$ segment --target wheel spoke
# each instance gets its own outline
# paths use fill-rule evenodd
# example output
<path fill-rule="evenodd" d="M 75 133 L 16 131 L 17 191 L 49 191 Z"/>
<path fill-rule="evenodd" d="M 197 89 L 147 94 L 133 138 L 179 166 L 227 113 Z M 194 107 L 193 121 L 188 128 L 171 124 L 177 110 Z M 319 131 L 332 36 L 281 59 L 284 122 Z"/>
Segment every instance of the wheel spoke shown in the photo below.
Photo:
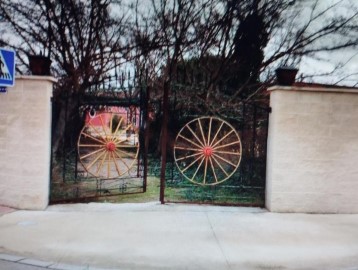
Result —
<path fill-rule="evenodd" d="M 93 155 L 98 153 L 102 151 L 106 151 L 105 150 L 104 148 L 100 149 L 99 149 L 83 156 L 80 156 L 80 158 L 81 160 Z"/>
<path fill-rule="evenodd" d="M 119 144 L 118 147 L 121 148 L 136 148 L 139 146 L 137 145 L 133 145 Z"/>
<path fill-rule="evenodd" d="M 217 160 L 213 155 L 212 157 L 215 162 L 225 174 L 228 178 L 229 175 L 219 162 Z"/>
<path fill-rule="evenodd" d="M 116 149 L 114 152 L 116 155 L 122 162 L 127 168 L 129 171 L 130 168 L 124 160 L 119 154 Z"/>
<path fill-rule="evenodd" d="M 195 133 L 190 127 L 189 125 L 186 125 L 187 129 L 189 129 L 189 130 L 197 140 L 201 146 L 202 147 L 204 147 L 205 146 L 198 137 Z"/>
<path fill-rule="evenodd" d="M 196 156 L 203 154 L 201 153 L 197 153 L 193 154 L 186 156 L 176 159 L 178 161 L 179 161 L 190 158 Z"/>
<path fill-rule="evenodd" d="M 99 147 L 103 147 L 103 143 L 102 145 L 96 144 L 80 144 L 77 146 L 82 147 L 96 147 L 94 148 Z"/>
<path fill-rule="evenodd" d="M 206 157 L 203 157 L 199 165 L 191 179 L 191 181 L 193 181 L 196 175 L 201 167 L 203 162 L 205 158 Z"/>
<path fill-rule="evenodd" d="M 116 136 L 116 132 L 117 133 L 120 126 L 122 122 L 123 119 L 124 118 L 120 117 L 120 121 L 119 121 L 115 130 L 113 134 L 113 136 Z"/>
<path fill-rule="evenodd" d="M 213 164 L 211 156 L 209 159 L 211 167 L 211 169 L 214 175 L 215 181 L 215 182 L 219 182 L 218 181 L 217 177 Z"/>
<path fill-rule="evenodd" d="M 106 141 L 102 141 L 96 138 L 89 134 L 84 132 L 83 130 L 81 133 L 81 135 L 83 135 L 89 137 L 95 141 L 96 141 L 101 144 L 104 144 L 105 142 Z"/>
<path fill-rule="evenodd" d="M 133 159 L 134 158 L 137 156 L 137 152 L 135 153 L 126 152 L 118 148 L 115 150 L 118 151 L 126 155 L 133 155 Z"/>
<path fill-rule="evenodd" d="M 203 130 L 200 119 L 199 117 L 198 121 L 200 130 L 204 144 L 202 145 L 205 146 L 207 144 L 206 141 Z"/>
<path fill-rule="evenodd" d="M 197 148 L 181 147 L 179 146 L 174 146 L 174 148 L 179 150 L 194 151 L 198 151 L 196 152 L 201 151 L 203 150 L 200 148 L 199 149 Z"/>
<path fill-rule="evenodd" d="M 216 133 L 214 136 L 214 137 L 211 143 L 210 144 L 211 147 L 212 145 L 216 139 L 224 124 L 224 122 L 221 122 L 221 124 Z"/>
<path fill-rule="evenodd" d="M 92 123 L 92 121 L 89 121 L 89 124 L 91 128 L 95 130 L 95 131 L 100 137 L 105 143 L 106 141 L 104 137 L 103 139 L 103 136 L 98 130 Z"/>
<path fill-rule="evenodd" d="M 242 154 L 240 152 L 236 152 L 224 151 L 216 151 L 215 149 L 215 153 L 225 154 L 234 155 L 240 156 Z"/>
<path fill-rule="evenodd" d="M 111 167 L 110 169 L 111 165 L 110 167 L 111 161 L 111 153 L 113 152 L 109 152 L 108 154 L 108 158 L 107 171 L 107 178 L 110 178 L 110 171 Z"/>
<path fill-rule="evenodd" d="M 203 157 L 201 155 L 190 164 L 182 170 L 180 171 L 183 173 L 191 167 L 201 158 Z"/>
<path fill-rule="evenodd" d="M 125 132 L 130 128 L 131 128 L 131 124 L 129 125 L 128 125 L 125 129 L 121 130 L 119 134 L 115 136 L 113 136 L 114 140 L 116 143 L 120 141 L 120 140 L 119 136 Z M 126 140 L 127 142 L 127 137 Z"/>
<path fill-rule="evenodd" d="M 208 132 L 207 145 L 211 145 L 210 138 L 211 134 L 212 122 L 212 117 L 210 117 L 209 126 Z"/>
<path fill-rule="evenodd" d="M 205 158 L 205 162 L 204 173 L 203 184 L 206 184 L 207 168 L 208 164 L 208 158 Z"/>
<path fill-rule="evenodd" d="M 218 146 L 212 149 L 214 149 L 215 150 L 226 147 L 231 145 L 240 144 L 240 143 L 239 139 L 238 141 L 236 141 L 223 145 Z"/>
<path fill-rule="evenodd" d="M 99 155 L 92 161 L 88 167 L 86 167 L 87 171 L 91 170 L 90 169 L 99 159 L 100 158 L 107 153 L 106 152 L 105 150 L 104 152 Z"/>
<path fill-rule="evenodd" d="M 180 134 L 179 137 L 180 137 L 194 145 L 198 147 L 199 148 L 201 148 L 204 147 L 197 144 L 193 141 L 187 138 Z"/>
<path fill-rule="evenodd" d="M 112 158 L 115 165 L 116 170 L 119 176 L 120 174 L 121 176 L 121 173 L 117 163 L 117 161 L 114 155 L 114 152 L 110 153 L 112 154 Z"/>
<path fill-rule="evenodd" d="M 232 130 L 229 132 L 218 141 L 212 146 L 215 150 L 215 148 L 216 146 L 225 139 L 232 133 L 235 131 L 233 130 Z"/>
<path fill-rule="evenodd" d="M 237 165 L 232 163 L 232 162 L 214 153 L 214 156 L 229 164 L 234 167 L 238 166 Z"/>
<path fill-rule="evenodd" d="M 96 174 L 98 177 L 98 174 L 102 168 L 107 156 L 107 153 L 109 152 L 106 151 L 104 156 L 101 162 L 100 163 L 100 164 L 97 169 Z"/>

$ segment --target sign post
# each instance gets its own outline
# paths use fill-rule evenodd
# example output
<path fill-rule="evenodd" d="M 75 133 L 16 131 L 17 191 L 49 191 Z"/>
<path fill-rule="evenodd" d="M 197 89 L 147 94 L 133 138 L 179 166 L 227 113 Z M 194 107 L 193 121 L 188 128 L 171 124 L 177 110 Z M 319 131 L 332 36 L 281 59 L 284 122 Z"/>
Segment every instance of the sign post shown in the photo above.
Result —
<path fill-rule="evenodd" d="M 6 87 L 9 87 L 14 86 L 15 82 L 15 51 L 6 49 L 0 48 L 0 92 L 6 92 Z"/>

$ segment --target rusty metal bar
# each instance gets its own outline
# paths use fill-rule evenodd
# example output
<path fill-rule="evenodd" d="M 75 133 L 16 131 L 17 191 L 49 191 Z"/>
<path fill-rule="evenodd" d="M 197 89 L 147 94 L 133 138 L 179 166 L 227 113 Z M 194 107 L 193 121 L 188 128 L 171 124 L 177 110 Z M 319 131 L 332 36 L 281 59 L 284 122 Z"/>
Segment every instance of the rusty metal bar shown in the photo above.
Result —
<path fill-rule="evenodd" d="M 164 83 L 163 104 L 163 115 L 162 128 L 161 135 L 162 133 L 161 148 L 161 165 L 160 184 L 160 201 L 163 205 L 164 203 L 165 186 L 166 172 L 167 150 L 167 139 L 168 127 L 169 101 L 169 83 L 168 81 Z"/>
<path fill-rule="evenodd" d="M 143 188 L 144 192 L 146 192 L 147 186 L 147 181 L 148 161 L 148 155 L 149 135 L 149 107 L 150 91 L 150 87 L 146 86 L 145 100 L 144 103 L 144 120 L 145 118 L 144 127 L 144 152 L 143 161 L 144 165 L 143 180 Z M 146 72 L 146 83 L 148 80 L 148 69 Z"/>

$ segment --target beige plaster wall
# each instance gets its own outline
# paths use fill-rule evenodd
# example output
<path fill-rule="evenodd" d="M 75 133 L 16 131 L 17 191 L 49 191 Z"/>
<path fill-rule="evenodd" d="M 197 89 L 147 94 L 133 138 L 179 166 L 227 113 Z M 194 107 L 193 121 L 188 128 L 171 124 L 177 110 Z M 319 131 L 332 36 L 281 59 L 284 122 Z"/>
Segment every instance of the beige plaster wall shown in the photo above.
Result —
<path fill-rule="evenodd" d="M 358 91 L 351 89 L 323 89 L 286 87 L 277 86 L 270 88 L 272 113 L 270 115 L 268 143 L 267 172 L 266 206 L 270 211 L 279 212 L 345 213 L 358 213 Z"/>
<path fill-rule="evenodd" d="M 3 205 L 20 209 L 43 209 L 47 207 L 49 199 L 49 186 L 51 135 L 51 105 L 52 87 L 55 80 L 51 77 L 25 76 L 16 77 L 15 86 L 8 89 L 8 93 L 0 93 L 0 205 Z"/>

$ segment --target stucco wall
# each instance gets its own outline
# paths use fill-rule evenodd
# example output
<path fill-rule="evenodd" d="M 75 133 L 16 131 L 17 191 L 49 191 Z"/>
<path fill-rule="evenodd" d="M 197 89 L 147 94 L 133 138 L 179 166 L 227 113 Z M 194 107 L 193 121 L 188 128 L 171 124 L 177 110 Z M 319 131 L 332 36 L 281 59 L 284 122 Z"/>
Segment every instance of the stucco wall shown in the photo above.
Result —
<path fill-rule="evenodd" d="M 47 207 L 49 198 L 50 148 L 51 146 L 51 104 L 52 88 L 54 80 L 52 77 L 22 76 L 16 78 L 15 86 L 8 89 L 8 93 L 0 93 L 0 205 L 4 205 L 21 209 L 43 209 Z"/>
<path fill-rule="evenodd" d="M 279 212 L 345 213 L 358 213 L 358 91 L 350 89 L 323 89 L 287 87 L 275 86 L 270 89 L 272 113 L 270 115 L 268 143 L 267 170 L 266 205 L 270 211 Z"/>

